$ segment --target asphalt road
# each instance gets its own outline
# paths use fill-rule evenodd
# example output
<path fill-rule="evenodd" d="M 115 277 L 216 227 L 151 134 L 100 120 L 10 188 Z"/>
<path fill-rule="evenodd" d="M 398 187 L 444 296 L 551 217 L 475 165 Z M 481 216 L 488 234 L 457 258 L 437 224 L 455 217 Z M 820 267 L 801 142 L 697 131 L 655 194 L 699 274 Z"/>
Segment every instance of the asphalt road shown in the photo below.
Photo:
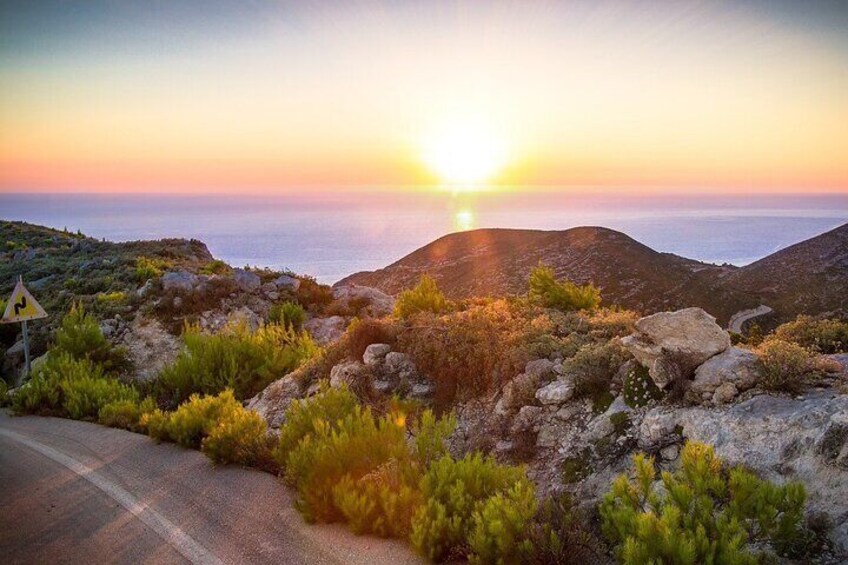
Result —
<path fill-rule="evenodd" d="M 420 563 L 403 542 L 353 536 L 341 525 L 306 525 L 293 508 L 292 494 L 274 475 L 231 466 L 214 468 L 204 455 L 169 444 L 157 445 L 145 436 L 82 422 L 41 417 L 10 417 L 0 410 L 0 562 L 7 563 L 208 563 L 262 563 L 345 564 Z"/>

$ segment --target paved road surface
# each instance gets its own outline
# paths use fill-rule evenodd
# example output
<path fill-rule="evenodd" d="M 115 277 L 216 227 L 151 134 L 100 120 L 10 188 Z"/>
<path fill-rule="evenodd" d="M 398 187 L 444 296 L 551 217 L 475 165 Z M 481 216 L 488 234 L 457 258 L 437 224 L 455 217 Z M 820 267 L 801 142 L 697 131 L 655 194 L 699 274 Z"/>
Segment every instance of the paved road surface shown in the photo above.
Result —
<path fill-rule="evenodd" d="M 748 320 L 771 313 L 773 310 L 769 306 L 761 305 L 756 308 L 742 311 L 735 313 L 731 318 L 728 325 L 728 330 L 735 333 L 742 333 L 743 325 Z"/>
<path fill-rule="evenodd" d="M 230 466 L 214 468 L 204 455 L 169 444 L 158 445 L 142 435 L 71 420 L 33 417 L 10 417 L 0 410 L 0 560 L 4 563 L 186 563 L 261 563 L 346 564 L 419 563 L 402 542 L 352 536 L 343 526 L 307 526 L 292 507 L 292 493 L 270 474 Z"/>

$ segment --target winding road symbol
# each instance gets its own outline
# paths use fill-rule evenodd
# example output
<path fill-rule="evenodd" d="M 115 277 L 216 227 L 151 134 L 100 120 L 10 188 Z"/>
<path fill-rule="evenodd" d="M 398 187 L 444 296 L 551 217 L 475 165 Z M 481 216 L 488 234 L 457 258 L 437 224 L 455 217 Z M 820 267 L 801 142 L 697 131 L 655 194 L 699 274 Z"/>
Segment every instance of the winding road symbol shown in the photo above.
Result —
<path fill-rule="evenodd" d="M 20 315 L 20 311 L 26 308 L 27 303 L 26 296 L 21 296 L 20 298 L 20 302 L 14 304 L 15 315 L 17 316 Z"/>

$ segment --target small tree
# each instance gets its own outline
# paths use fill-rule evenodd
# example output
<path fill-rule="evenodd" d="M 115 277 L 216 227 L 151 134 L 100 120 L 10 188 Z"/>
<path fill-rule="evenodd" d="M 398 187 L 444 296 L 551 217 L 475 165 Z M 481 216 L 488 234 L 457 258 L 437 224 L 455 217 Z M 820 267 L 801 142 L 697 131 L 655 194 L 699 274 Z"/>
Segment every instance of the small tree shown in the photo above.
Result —
<path fill-rule="evenodd" d="M 599 289 L 591 284 L 579 286 L 567 280 L 558 281 L 552 268 L 540 264 L 531 271 L 529 282 L 529 297 L 531 301 L 546 307 L 564 311 L 591 310 L 600 306 L 601 298 Z"/>
<path fill-rule="evenodd" d="M 780 549 L 785 549 L 801 537 L 804 505 L 806 495 L 803 485 L 794 482 L 778 487 L 741 468 L 726 468 L 710 446 L 692 442 L 685 445 L 681 453 L 681 467 L 675 473 L 663 472 L 661 477 L 663 489 L 655 489 L 656 472 L 653 459 L 639 453 L 634 457 L 635 477 L 619 476 L 599 507 L 604 534 L 616 545 L 619 558 L 625 564 L 660 563 L 680 564 L 703 563 L 752 564 L 759 562 L 747 545 L 754 542 L 768 542 Z"/>
<path fill-rule="evenodd" d="M 419 283 L 414 289 L 405 291 L 401 293 L 397 300 L 394 311 L 395 315 L 401 318 L 407 318 L 414 314 L 421 312 L 430 312 L 438 314 L 444 312 L 447 308 L 447 301 L 444 295 L 438 288 L 434 279 L 427 275 L 423 275 Z"/>

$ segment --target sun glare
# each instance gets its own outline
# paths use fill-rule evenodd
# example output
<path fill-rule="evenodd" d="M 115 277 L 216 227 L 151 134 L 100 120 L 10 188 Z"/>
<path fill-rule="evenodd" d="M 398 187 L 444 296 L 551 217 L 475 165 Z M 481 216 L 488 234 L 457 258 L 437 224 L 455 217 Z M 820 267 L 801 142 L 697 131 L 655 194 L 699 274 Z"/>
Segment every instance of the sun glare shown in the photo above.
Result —
<path fill-rule="evenodd" d="M 455 124 L 433 133 L 425 142 L 422 153 L 424 163 L 445 183 L 454 188 L 470 189 L 484 184 L 493 179 L 503 168 L 506 162 L 506 148 L 503 138 L 490 129 L 476 124 Z"/>

